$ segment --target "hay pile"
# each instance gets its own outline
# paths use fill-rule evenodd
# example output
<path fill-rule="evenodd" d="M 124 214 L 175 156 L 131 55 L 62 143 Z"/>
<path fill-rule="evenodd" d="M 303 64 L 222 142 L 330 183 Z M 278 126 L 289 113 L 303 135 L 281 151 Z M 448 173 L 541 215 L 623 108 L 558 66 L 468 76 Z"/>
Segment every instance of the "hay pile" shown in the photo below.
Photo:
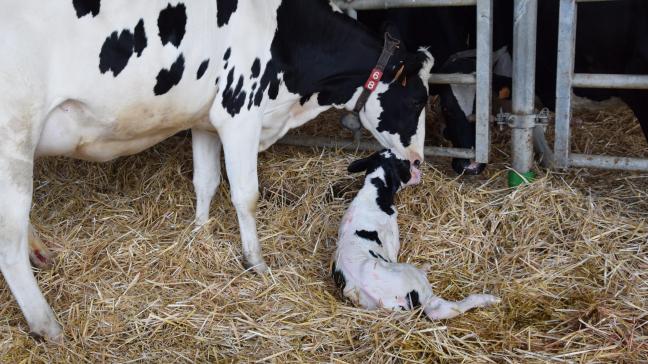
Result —
<path fill-rule="evenodd" d="M 493 292 L 504 299 L 500 306 L 473 311 L 452 321 L 430 322 L 417 312 L 397 313 L 356 309 L 339 299 L 327 270 L 340 218 L 362 180 L 345 172 L 346 165 L 355 157 L 352 153 L 277 146 L 260 156 L 261 200 L 259 206 L 259 231 L 271 273 L 263 277 L 243 272 L 237 225 L 225 182 L 215 200 L 208 229 L 192 233 L 193 201 L 190 146 L 185 136 L 177 136 L 145 153 L 106 164 L 83 163 L 66 159 L 40 160 L 37 165 L 32 220 L 48 245 L 59 254 L 54 270 L 37 273 L 40 284 L 65 328 L 66 344 L 60 347 L 35 342 L 25 334 L 26 324 L 4 282 L 0 279 L 0 362 L 120 362 L 137 361 L 182 362 L 206 361 L 343 362 L 622 362 L 648 362 L 648 176 L 639 174 L 585 171 L 543 174 L 535 184 L 514 191 L 505 189 L 506 164 L 496 162 L 482 178 L 456 178 L 448 172 L 448 160 L 438 159 L 425 166 L 424 185 L 402 192 L 398 199 L 402 242 L 401 261 L 429 265 L 436 294 L 453 300 L 475 292 Z M 600 131 L 599 113 L 585 117 L 592 135 L 583 149 L 602 145 L 596 138 L 616 133 Z M 648 155 L 640 134 L 625 149 Z M 496 149 L 497 159 L 505 160 L 508 148 L 502 143 Z M 506 132 L 495 138 L 504 142 Z M 577 138 L 589 138 L 580 131 Z M 323 118 L 336 119 L 336 113 Z"/>

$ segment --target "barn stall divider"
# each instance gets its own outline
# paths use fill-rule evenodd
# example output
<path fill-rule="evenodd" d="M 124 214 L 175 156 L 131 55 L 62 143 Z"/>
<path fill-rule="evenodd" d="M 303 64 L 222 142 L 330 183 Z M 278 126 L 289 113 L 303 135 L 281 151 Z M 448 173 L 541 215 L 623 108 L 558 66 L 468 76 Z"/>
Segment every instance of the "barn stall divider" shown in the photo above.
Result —
<path fill-rule="evenodd" d="M 574 69 L 577 2 L 619 1 L 615 0 L 560 0 L 559 41 L 555 138 L 554 153 L 549 146 L 544 135 L 547 125 L 547 113 L 536 113 L 534 107 L 538 0 L 514 0 L 513 45 L 513 113 L 497 116 L 501 124 L 512 128 L 511 147 L 512 169 L 509 173 L 509 186 L 514 187 L 533 180 L 534 146 L 542 155 L 544 165 L 559 168 L 577 167 L 648 171 L 648 159 L 577 154 L 571 152 L 570 147 L 572 108 L 572 91 L 573 87 L 588 88 L 609 88 L 648 89 L 648 75 L 575 74 Z M 430 78 L 430 84 L 476 84 L 476 143 L 474 149 L 449 148 L 426 146 L 424 150 L 425 156 L 434 156 L 473 159 L 479 163 L 489 163 L 491 144 L 490 126 L 492 87 L 492 68 L 493 0 L 335 0 L 336 5 L 352 14 L 356 10 L 374 10 L 401 7 L 476 6 L 477 20 L 477 68 L 475 74 L 433 74 Z M 336 140 L 323 137 L 301 136 L 290 136 L 280 140 L 282 144 L 301 146 L 331 147 L 352 150 L 378 150 L 382 147 L 374 142 L 361 142 L 357 140 Z"/>
<path fill-rule="evenodd" d="M 617 0 L 560 0 L 558 52 L 558 59 L 555 138 L 554 152 L 554 165 L 559 168 L 577 167 L 639 171 L 648 171 L 648 159 L 594 155 L 572 153 L 570 148 L 572 109 L 572 88 L 648 89 L 648 75 L 591 74 L 574 73 L 578 2 L 619 1 Z"/>

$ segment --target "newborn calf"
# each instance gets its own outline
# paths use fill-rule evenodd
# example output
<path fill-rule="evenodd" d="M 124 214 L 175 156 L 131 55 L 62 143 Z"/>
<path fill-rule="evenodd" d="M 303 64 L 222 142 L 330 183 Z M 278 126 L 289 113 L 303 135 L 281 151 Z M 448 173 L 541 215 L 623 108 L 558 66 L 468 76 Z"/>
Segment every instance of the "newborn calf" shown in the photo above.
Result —
<path fill-rule="evenodd" d="M 497 297 L 485 294 L 474 294 L 458 302 L 447 301 L 435 296 L 424 272 L 409 264 L 397 263 L 397 258 L 400 247 L 397 214 L 393 201 L 396 193 L 401 187 L 419 182 L 420 176 L 414 176 L 418 181 L 411 181 L 410 165 L 408 161 L 401 160 L 388 150 L 384 150 L 364 159 L 353 162 L 348 169 L 350 173 L 366 172 L 366 181 L 343 218 L 339 232 L 338 242 L 332 265 L 332 274 L 336 284 L 353 303 L 367 309 L 384 308 L 395 310 L 407 310 L 422 307 L 426 315 L 431 319 L 446 319 L 454 317 L 476 307 L 484 307 L 500 301 Z"/>

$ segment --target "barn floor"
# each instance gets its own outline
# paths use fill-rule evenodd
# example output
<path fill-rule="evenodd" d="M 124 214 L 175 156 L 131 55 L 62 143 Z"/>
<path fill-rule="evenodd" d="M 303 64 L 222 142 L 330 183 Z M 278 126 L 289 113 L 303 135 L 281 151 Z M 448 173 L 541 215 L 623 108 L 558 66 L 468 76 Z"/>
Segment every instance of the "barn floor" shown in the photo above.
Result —
<path fill-rule="evenodd" d="M 500 306 L 472 311 L 452 321 L 432 322 L 416 313 L 369 312 L 352 307 L 338 298 L 327 270 L 339 221 L 362 179 L 344 172 L 354 155 L 346 152 L 277 146 L 260 156 L 261 197 L 258 228 L 272 273 L 262 277 L 243 272 L 235 213 L 228 199 L 227 183 L 223 184 L 213 206 L 211 222 L 206 230 L 192 233 L 193 204 L 190 147 L 186 136 L 177 136 L 145 153 L 106 164 L 85 163 L 66 159 L 45 159 L 37 163 L 32 221 L 49 246 L 59 254 L 54 269 L 36 273 L 41 286 L 65 328 L 66 341 L 63 347 L 36 342 L 26 334 L 27 326 L 4 281 L 0 279 L 0 363 L 39 362 L 227 362 L 231 361 L 308 362 L 520 362 L 648 362 L 648 174 L 575 170 L 565 173 L 542 171 L 537 183 L 515 190 L 506 189 L 507 132 L 496 132 L 495 162 L 482 177 L 459 178 L 450 173 L 448 159 L 433 159 L 425 167 L 424 185 L 402 192 L 398 198 L 402 241 L 401 261 L 431 265 L 430 276 L 437 294 L 453 300 L 475 292 L 491 292 L 503 298 Z M 648 156 L 648 148 L 628 108 L 619 106 L 579 114 L 584 123 L 576 128 L 575 149 L 582 150 Z M 329 113 L 308 128 L 318 132 L 337 128 L 337 113 Z"/>

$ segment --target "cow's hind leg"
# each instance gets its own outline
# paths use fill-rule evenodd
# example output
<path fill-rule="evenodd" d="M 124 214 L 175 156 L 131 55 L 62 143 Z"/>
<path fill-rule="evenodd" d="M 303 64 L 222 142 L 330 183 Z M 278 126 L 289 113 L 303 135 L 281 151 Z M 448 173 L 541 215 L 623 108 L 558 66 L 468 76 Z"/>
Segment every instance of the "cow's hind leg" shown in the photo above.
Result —
<path fill-rule="evenodd" d="M 220 183 L 221 177 L 221 163 L 220 159 L 221 149 L 221 142 L 218 134 L 196 129 L 192 129 L 193 168 L 194 166 L 193 180 L 196 196 L 196 225 L 201 226 L 208 222 L 209 216 L 210 205 Z"/>
<path fill-rule="evenodd" d="M 486 307 L 500 302 L 500 299 L 494 296 L 486 294 L 473 294 L 458 302 L 447 301 L 437 297 L 433 299 L 429 305 L 425 307 L 424 311 L 429 318 L 433 320 L 448 319 L 453 318 L 464 313 L 473 308 L 482 307 Z"/>
<path fill-rule="evenodd" d="M 33 334 L 57 341 L 62 340 L 62 330 L 39 288 L 31 269 L 28 255 L 29 223 L 29 213 L 31 202 L 33 167 L 33 149 L 27 146 L 30 144 L 28 135 L 19 136 L 15 128 L 4 125 L 0 122 L 0 133 L 4 138 L 0 148 L 0 270 L 23 313 Z"/>
<path fill-rule="evenodd" d="M 243 251 L 247 265 L 259 273 L 263 273 L 268 269 L 262 256 L 257 234 L 256 221 L 257 204 L 259 196 L 257 166 L 260 132 L 260 123 L 254 118 L 240 118 L 233 122 L 227 122 L 218 128 L 218 132 L 223 145 L 226 167 L 230 188 L 232 201 L 237 213 L 242 241 Z"/>

